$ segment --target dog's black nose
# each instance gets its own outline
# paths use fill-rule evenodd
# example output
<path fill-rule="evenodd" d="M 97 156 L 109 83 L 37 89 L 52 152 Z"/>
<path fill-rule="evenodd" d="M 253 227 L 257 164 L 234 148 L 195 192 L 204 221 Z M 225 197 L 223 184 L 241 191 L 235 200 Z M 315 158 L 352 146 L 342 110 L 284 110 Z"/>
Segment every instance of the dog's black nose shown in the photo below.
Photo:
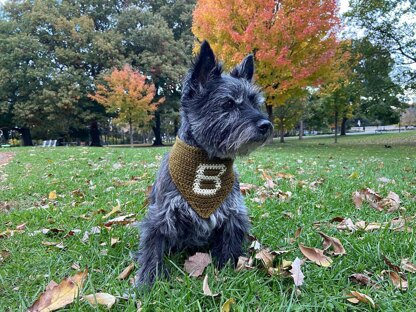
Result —
<path fill-rule="evenodd" d="M 273 128 L 273 126 L 271 122 L 265 119 L 261 120 L 257 123 L 257 126 L 259 130 L 263 135 L 272 130 Z"/>

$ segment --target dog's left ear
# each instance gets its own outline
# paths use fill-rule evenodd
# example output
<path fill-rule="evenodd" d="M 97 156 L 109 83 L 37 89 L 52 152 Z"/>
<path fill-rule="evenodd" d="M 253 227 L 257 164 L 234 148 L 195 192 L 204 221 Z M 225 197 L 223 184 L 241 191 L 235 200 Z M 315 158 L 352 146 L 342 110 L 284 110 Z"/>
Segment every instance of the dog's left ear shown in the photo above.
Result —
<path fill-rule="evenodd" d="M 251 83 L 254 73 L 254 58 L 252 54 L 250 54 L 244 58 L 244 60 L 231 71 L 230 75 L 236 78 L 242 78 L 247 80 Z"/>

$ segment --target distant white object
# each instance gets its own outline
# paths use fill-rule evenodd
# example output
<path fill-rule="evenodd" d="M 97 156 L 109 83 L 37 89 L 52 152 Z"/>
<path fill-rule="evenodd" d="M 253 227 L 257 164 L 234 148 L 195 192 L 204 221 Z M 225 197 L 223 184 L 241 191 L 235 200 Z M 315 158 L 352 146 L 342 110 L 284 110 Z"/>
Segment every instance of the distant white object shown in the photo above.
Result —
<path fill-rule="evenodd" d="M 361 121 L 359 119 L 357 122 L 358 127 L 361 127 Z"/>

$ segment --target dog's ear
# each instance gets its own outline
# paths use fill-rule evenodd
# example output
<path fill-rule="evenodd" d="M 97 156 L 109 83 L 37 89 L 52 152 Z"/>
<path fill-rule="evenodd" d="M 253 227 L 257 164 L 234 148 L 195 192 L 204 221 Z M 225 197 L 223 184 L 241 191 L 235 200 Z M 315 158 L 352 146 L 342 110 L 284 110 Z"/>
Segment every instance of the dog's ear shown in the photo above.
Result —
<path fill-rule="evenodd" d="M 201 84 L 203 87 L 209 79 L 221 76 L 221 65 L 216 62 L 215 56 L 208 42 L 204 41 L 201 45 L 199 53 L 195 59 L 191 74 L 191 79 L 193 83 Z"/>
<path fill-rule="evenodd" d="M 254 58 L 252 54 L 250 54 L 244 58 L 244 60 L 231 71 L 230 75 L 236 78 L 242 78 L 247 80 L 251 82 L 254 72 Z"/>

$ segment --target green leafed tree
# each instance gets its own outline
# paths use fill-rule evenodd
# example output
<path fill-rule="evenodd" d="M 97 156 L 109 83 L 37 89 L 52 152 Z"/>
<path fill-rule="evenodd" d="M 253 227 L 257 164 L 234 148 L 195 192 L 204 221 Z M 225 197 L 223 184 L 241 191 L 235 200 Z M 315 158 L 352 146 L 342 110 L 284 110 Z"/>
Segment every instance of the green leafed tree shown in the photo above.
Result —
<path fill-rule="evenodd" d="M 397 66 L 395 75 L 402 83 L 411 88 L 416 88 L 416 72 L 413 67 L 416 66 L 416 0 L 350 0 L 350 5 L 351 9 L 346 14 L 348 24 L 364 29 L 366 37 L 376 46 L 383 46 L 385 50 L 392 56 Z"/>

